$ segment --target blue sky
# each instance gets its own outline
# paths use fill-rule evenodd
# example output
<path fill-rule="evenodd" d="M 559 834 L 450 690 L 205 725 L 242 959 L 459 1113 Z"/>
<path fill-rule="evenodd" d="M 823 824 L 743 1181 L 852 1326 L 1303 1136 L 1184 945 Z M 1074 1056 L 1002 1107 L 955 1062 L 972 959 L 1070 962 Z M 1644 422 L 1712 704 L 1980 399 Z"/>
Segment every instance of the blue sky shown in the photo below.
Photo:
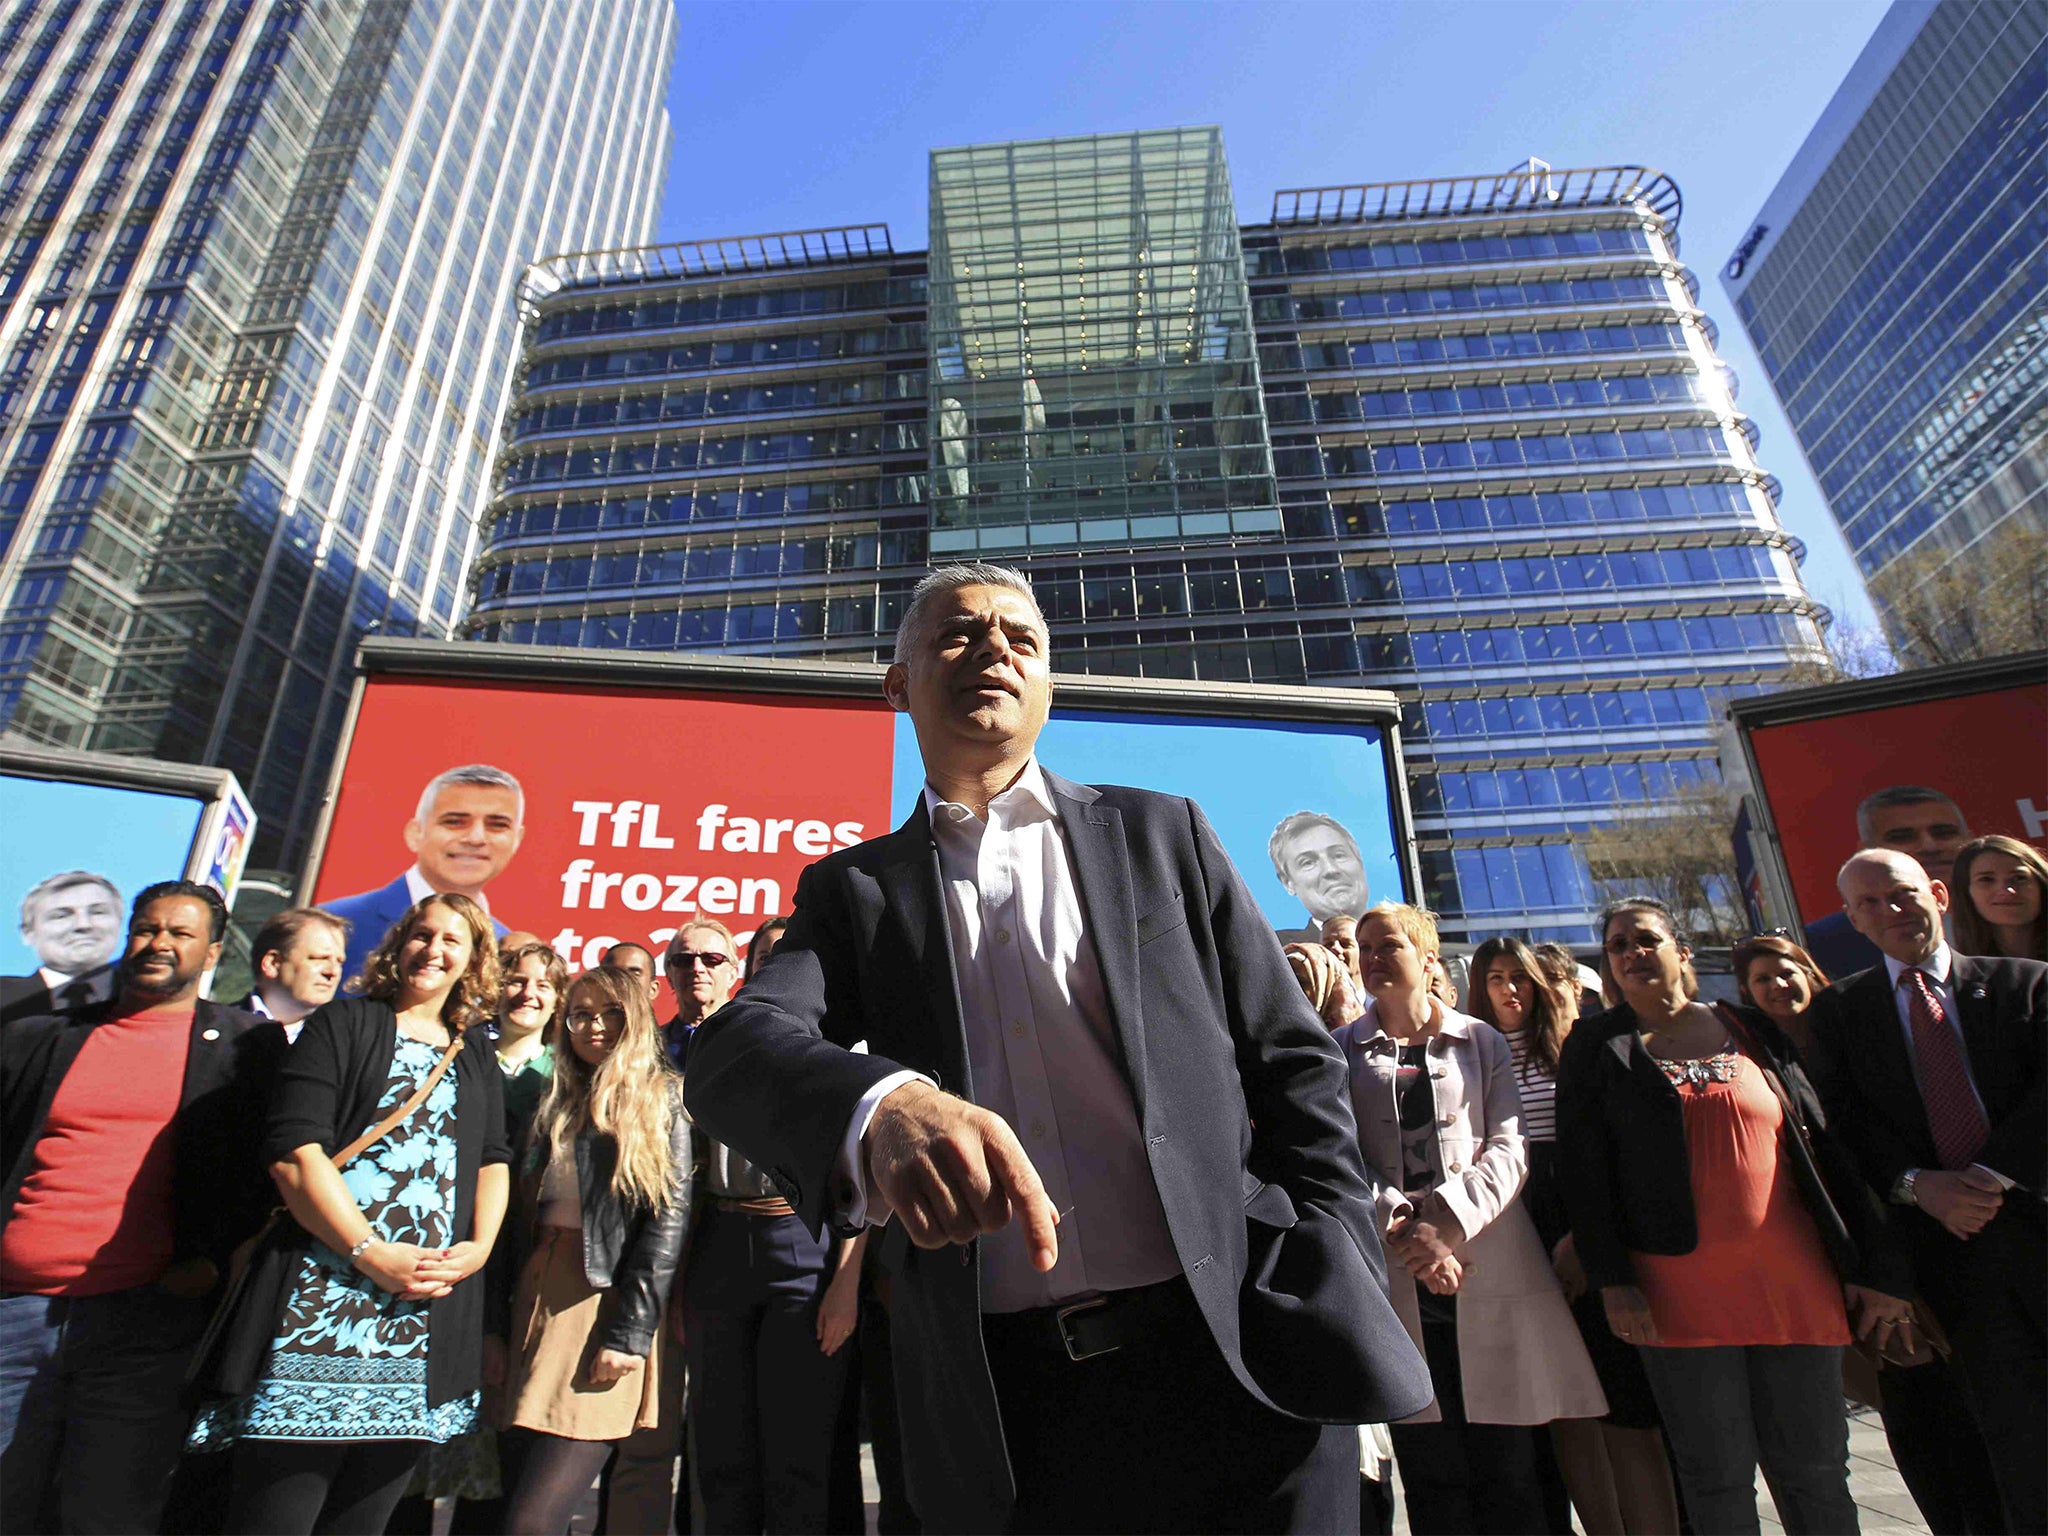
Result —
<path fill-rule="evenodd" d="M 676 143 L 660 232 L 664 241 L 885 221 L 903 250 L 925 246 L 927 151 L 935 146 L 1210 122 L 1222 126 L 1241 219 L 1264 219 L 1276 189 L 1503 171 L 1536 155 L 1559 167 L 1646 163 L 1670 173 L 1684 193 L 1682 247 L 1743 386 L 1741 402 L 1763 429 L 1762 460 L 1786 487 L 1779 515 L 1808 546 L 1807 586 L 1839 614 L 1868 624 L 1871 610 L 1841 540 L 1718 283 L 1718 272 L 1884 12 L 1883 0 L 1592 3 L 1172 4 L 1065 3 L 731 4 L 684 0 L 670 100 Z"/>

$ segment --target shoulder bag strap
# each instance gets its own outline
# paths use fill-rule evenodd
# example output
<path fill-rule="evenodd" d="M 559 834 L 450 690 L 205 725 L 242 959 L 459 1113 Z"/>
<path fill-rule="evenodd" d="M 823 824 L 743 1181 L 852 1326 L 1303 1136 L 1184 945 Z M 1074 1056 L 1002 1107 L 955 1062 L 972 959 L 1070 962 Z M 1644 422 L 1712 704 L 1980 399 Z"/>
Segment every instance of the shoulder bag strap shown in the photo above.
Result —
<path fill-rule="evenodd" d="M 465 1035 L 457 1032 L 422 1084 L 405 1103 L 338 1151 L 331 1159 L 338 1170 L 397 1128 L 420 1108 L 447 1072 L 464 1045 Z"/>

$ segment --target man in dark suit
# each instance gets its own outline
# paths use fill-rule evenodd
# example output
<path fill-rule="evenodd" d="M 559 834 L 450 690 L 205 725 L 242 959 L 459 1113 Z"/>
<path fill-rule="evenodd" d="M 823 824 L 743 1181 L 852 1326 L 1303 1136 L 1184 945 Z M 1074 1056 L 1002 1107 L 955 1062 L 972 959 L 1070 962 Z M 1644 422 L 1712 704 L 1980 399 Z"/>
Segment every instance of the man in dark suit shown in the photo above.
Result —
<path fill-rule="evenodd" d="M 114 1000 L 83 1012 L 22 1019 L 0 1032 L 0 1360 L 0 1530 L 142 1531 L 155 1529 L 189 1418 L 179 1402 L 184 1370 L 234 1248 L 254 1231 L 274 1198 L 258 1158 L 259 1128 L 283 1042 L 278 1025 L 198 999 L 200 980 L 218 959 L 228 914 L 212 888 L 180 880 L 149 887 L 136 900 Z"/>
<path fill-rule="evenodd" d="M 38 882 L 23 898 L 19 927 L 24 944 L 38 955 L 39 969 L 27 975 L 0 977 L 0 1024 L 51 1012 L 68 1012 L 107 1001 L 113 994 L 113 960 L 120 954 L 122 906 L 119 892 L 107 877 L 80 869 L 53 874 Z"/>
<path fill-rule="evenodd" d="M 523 839 L 523 789 L 513 774 L 487 764 L 471 764 L 446 770 L 426 784 L 413 817 L 405 824 L 401 836 L 416 862 L 385 886 L 322 902 L 319 906 L 350 925 L 342 983 L 351 990 L 367 959 L 411 906 L 433 894 L 463 894 L 490 912 L 486 888 L 510 863 Z M 493 915 L 493 925 L 501 943 L 511 930 Z"/>
<path fill-rule="evenodd" d="M 1047 628 L 1027 581 L 1012 570 L 979 564 L 935 571 L 912 595 L 884 692 L 913 721 L 928 779 L 922 802 L 898 830 L 807 869 L 783 940 L 744 991 L 700 1028 L 691 1047 L 686 1100 L 703 1128 L 768 1171 L 807 1224 L 892 1220 L 876 1241 L 892 1287 L 892 1328 L 908 1485 L 927 1530 L 1356 1530 L 1356 1436 L 1330 1426 L 1404 1417 L 1430 1400 L 1428 1372 L 1392 1312 L 1341 1057 L 1294 980 L 1277 940 L 1198 806 L 1164 794 L 1073 784 L 1039 767 L 1032 751 L 1051 702 Z"/>
<path fill-rule="evenodd" d="M 2010 1531 L 2048 1531 L 2048 1485 L 2042 1452 L 2048 1440 L 2048 1256 L 2043 1202 L 2048 1180 L 2048 967 L 2033 960 L 1959 956 L 1942 938 L 1949 893 L 1915 859 L 1891 850 L 1867 849 L 1847 861 L 1838 880 L 1849 921 L 1880 950 L 1884 963 L 1823 993 L 1813 1012 L 1822 1087 L 1833 1121 L 1876 1190 L 1889 1201 L 1911 1251 L 1923 1296 L 1949 1335 L 1961 1387 L 1989 1452 Z"/>

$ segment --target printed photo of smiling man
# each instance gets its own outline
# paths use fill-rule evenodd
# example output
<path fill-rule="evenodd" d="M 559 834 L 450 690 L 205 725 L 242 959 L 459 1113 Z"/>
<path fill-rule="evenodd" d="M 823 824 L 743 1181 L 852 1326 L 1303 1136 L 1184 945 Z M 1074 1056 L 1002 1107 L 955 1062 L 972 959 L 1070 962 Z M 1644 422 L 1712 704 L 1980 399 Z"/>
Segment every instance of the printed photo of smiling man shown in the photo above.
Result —
<path fill-rule="evenodd" d="M 1335 917 L 1359 918 L 1371 903 L 1364 863 L 1357 841 L 1342 824 L 1324 813 L 1302 810 L 1287 816 L 1274 828 L 1267 848 L 1280 884 L 1305 907 L 1310 921 L 1301 929 L 1281 931 L 1282 942 L 1322 942 L 1322 924 Z"/>
<path fill-rule="evenodd" d="M 364 962 L 392 927 L 414 904 L 432 894 L 461 894 L 491 913 L 485 888 L 509 866 L 524 837 L 524 794 L 518 779 L 503 769 L 485 764 L 471 764 L 442 771 L 424 787 L 415 814 L 403 827 L 403 840 L 415 863 L 384 887 L 322 903 L 323 908 L 350 924 L 343 987 L 353 996 Z M 493 927 L 501 940 L 510 929 L 493 914 Z"/>

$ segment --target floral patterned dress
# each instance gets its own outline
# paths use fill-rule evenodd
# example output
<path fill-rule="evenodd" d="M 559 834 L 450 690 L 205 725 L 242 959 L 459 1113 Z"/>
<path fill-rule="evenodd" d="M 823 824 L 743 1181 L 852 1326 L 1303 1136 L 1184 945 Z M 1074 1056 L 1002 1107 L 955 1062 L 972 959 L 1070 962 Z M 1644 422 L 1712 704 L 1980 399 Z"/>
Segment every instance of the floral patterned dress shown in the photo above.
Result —
<path fill-rule="evenodd" d="M 401 1301 L 352 1268 L 346 1256 L 316 1242 L 301 1263 L 262 1382 L 253 1394 L 207 1406 L 191 1430 L 193 1448 L 212 1448 L 239 1437 L 336 1441 L 411 1439 L 438 1443 L 476 1427 L 478 1394 L 429 1407 L 426 1398 L 430 1303 Z M 457 1086 L 452 1072 L 441 1079 L 420 1110 L 349 1164 L 341 1176 L 378 1239 L 438 1249 L 452 1244 L 457 1158 L 453 1126 Z M 409 1100 L 442 1055 L 436 1048 L 401 1036 L 375 1119 L 380 1119 Z"/>

